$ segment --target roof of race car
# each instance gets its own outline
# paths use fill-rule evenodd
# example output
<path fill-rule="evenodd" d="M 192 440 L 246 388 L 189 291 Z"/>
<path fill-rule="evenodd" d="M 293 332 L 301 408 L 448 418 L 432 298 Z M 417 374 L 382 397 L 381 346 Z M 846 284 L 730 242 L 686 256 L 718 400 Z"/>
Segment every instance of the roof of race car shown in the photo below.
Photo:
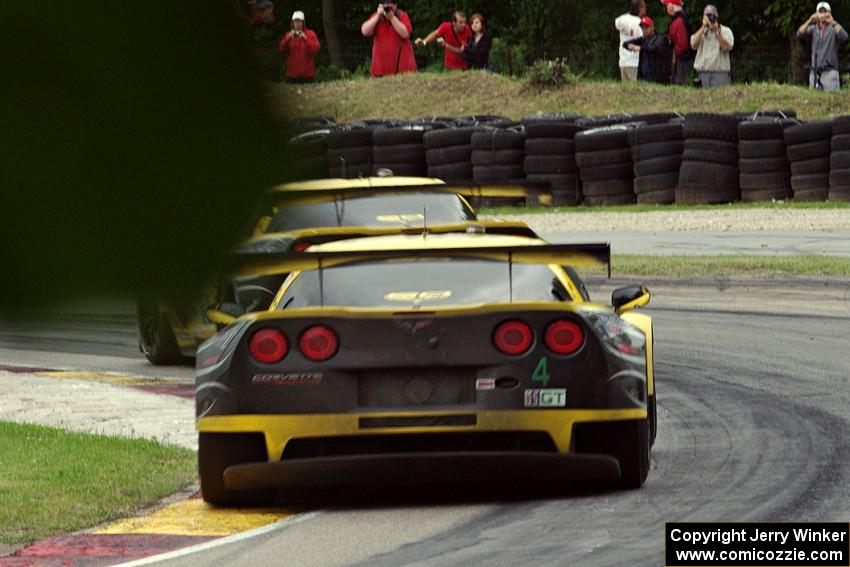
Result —
<path fill-rule="evenodd" d="M 312 191 L 350 189 L 388 188 L 397 187 L 409 187 L 433 185 L 445 185 L 444 181 L 434 178 L 420 177 L 388 176 L 386 177 L 372 177 L 345 179 L 341 178 L 333 178 L 303 181 L 282 184 L 272 188 L 272 192 Z"/>
<path fill-rule="evenodd" d="M 549 244 L 545 240 L 519 236 L 460 233 L 448 234 L 398 234 L 350 239 L 312 246 L 306 252 L 310 253 L 323 252 L 347 252 L 393 250 L 435 250 L 459 248 L 481 248 L 519 246 L 537 246 Z"/>

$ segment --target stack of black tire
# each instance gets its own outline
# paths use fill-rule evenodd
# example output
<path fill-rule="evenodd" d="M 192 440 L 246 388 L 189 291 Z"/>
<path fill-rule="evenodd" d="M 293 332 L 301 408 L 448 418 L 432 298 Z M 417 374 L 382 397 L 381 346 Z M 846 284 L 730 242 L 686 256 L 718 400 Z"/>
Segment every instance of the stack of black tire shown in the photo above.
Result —
<path fill-rule="evenodd" d="M 325 156 L 327 151 L 327 140 L 330 130 L 322 129 L 323 130 L 308 131 L 293 137 L 288 142 L 288 161 L 290 169 L 286 177 L 302 180 L 307 179 L 321 179 L 329 176 L 328 164 Z"/>
<path fill-rule="evenodd" d="M 327 138 L 327 148 L 326 157 L 330 178 L 353 178 L 369 176 L 371 172 L 372 140 L 372 129 L 368 127 L 342 126 L 331 130 Z"/>
<path fill-rule="evenodd" d="M 474 132 L 471 137 L 471 158 L 473 177 L 474 182 L 478 184 L 493 184 L 524 180 L 524 171 L 523 166 L 526 135 L 523 126 L 513 126 L 508 128 L 482 128 Z"/>
<path fill-rule="evenodd" d="M 423 138 L 425 131 L 431 128 L 417 124 L 407 124 L 400 126 L 383 126 L 375 128 L 372 133 L 372 174 L 378 174 L 379 170 L 390 170 L 395 176 L 427 176 L 427 168 Z"/>
<path fill-rule="evenodd" d="M 689 113 L 685 118 L 683 127 L 684 147 L 675 203 L 684 204 L 708 204 L 732 202 L 739 200 L 740 196 L 738 162 L 738 125 L 742 118 L 733 115 L 706 113 Z"/>
<path fill-rule="evenodd" d="M 447 182 L 464 183 L 472 181 L 473 175 L 471 159 L 472 149 L 471 140 L 473 133 L 479 129 L 474 126 L 438 129 L 425 132 L 423 138 L 428 176 L 441 179 Z"/>
<path fill-rule="evenodd" d="M 576 163 L 578 167 L 581 182 L 584 203 L 590 205 L 621 205 L 635 202 L 633 166 L 629 144 L 629 136 L 635 125 L 618 124 L 610 126 L 595 128 L 577 133 L 574 138 L 576 153 Z"/>
<path fill-rule="evenodd" d="M 791 175 L 791 184 L 794 200 L 801 201 L 818 201 L 827 199 L 830 186 L 830 169 L 832 125 L 829 121 L 816 121 L 790 127 L 784 130 L 784 139 L 786 143 L 786 153 L 790 163 Z"/>
<path fill-rule="evenodd" d="M 663 123 L 656 123 L 631 130 L 629 134 L 629 141 L 634 173 L 634 191 L 638 204 L 669 204 L 675 202 L 675 193 L 678 182 L 683 150 L 683 126 L 680 119 Z"/>
<path fill-rule="evenodd" d="M 751 202 L 789 199 L 792 195 L 790 165 L 787 158 L 784 132 L 786 128 L 799 124 L 797 120 L 774 117 L 758 117 L 754 119 L 741 122 L 738 129 L 739 139 L 738 147 L 741 196 L 742 201 Z"/>
<path fill-rule="evenodd" d="M 527 180 L 547 183 L 552 190 L 552 205 L 569 206 L 579 205 L 582 199 L 576 163 L 574 138 L 576 134 L 585 129 L 572 122 L 569 116 L 529 117 L 523 120 L 526 131 L 524 151 L 523 171 Z"/>
<path fill-rule="evenodd" d="M 850 116 L 842 116 L 834 119 L 832 125 L 831 154 L 831 163 L 829 193 L 829 200 L 850 201 Z"/>

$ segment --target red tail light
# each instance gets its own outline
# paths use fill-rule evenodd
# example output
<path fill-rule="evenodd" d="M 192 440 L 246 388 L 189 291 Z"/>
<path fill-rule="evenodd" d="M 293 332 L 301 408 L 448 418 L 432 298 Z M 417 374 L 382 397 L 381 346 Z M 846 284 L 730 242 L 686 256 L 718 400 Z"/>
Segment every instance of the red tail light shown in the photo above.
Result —
<path fill-rule="evenodd" d="M 294 252 L 300 253 L 306 251 L 311 245 L 311 243 L 307 242 L 299 242 L 295 244 L 294 244 L 293 248 Z"/>
<path fill-rule="evenodd" d="M 505 322 L 499 325 L 494 332 L 493 341 L 497 349 L 505 354 L 512 355 L 519 355 L 525 353 L 531 346 L 533 342 L 533 333 L 529 325 L 521 321 L 515 320 Z"/>
<path fill-rule="evenodd" d="M 323 326 L 315 326 L 306 330 L 301 336 L 299 344 L 301 351 L 305 357 L 315 361 L 323 361 L 328 359 L 336 354 L 338 347 L 338 340 L 336 335 L 330 328 Z"/>
<path fill-rule="evenodd" d="M 283 359 L 287 353 L 288 349 L 288 344 L 286 339 L 282 332 L 276 329 L 271 328 L 268 328 L 257 331 L 251 338 L 249 344 L 249 350 L 254 359 L 259 362 L 268 364 L 277 362 Z"/>
<path fill-rule="evenodd" d="M 580 325 L 572 321 L 566 320 L 559 320 L 552 323 L 546 328 L 545 337 L 545 342 L 548 348 L 555 353 L 564 355 L 574 353 L 582 346 L 584 339 L 584 333 Z"/>

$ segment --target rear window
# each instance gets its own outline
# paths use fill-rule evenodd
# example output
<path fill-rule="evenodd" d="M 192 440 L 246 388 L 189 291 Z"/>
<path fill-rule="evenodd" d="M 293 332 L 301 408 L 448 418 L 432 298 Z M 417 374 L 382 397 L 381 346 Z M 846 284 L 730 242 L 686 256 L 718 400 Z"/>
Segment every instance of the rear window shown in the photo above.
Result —
<path fill-rule="evenodd" d="M 568 301 L 572 298 L 547 265 L 512 264 L 512 291 L 509 282 L 508 263 L 481 259 L 453 258 L 428 258 L 419 259 L 388 260 L 343 265 L 323 270 L 323 286 L 324 305 L 356 307 L 396 307 L 400 309 L 423 308 L 465 304 L 478 304 L 506 301 L 511 298 L 515 301 Z M 319 278 L 318 271 L 306 271 L 296 278 L 278 305 L 278 310 L 321 305 Z"/>
<path fill-rule="evenodd" d="M 459 196 L 448 193 L 443 194 L 410 191 L 403 193 L 382 193 L 341 198 L 328 202 L 282 207 L 272 219 L 267 228 L 267 232 L 279 232 L 320 227 L 342 227 L 359 226 L 376 228 L 385 227 L 418 227 L 423 226 L 426 208 L 428 225 L 451 224 L 475 220 L 475 215 Z"/>

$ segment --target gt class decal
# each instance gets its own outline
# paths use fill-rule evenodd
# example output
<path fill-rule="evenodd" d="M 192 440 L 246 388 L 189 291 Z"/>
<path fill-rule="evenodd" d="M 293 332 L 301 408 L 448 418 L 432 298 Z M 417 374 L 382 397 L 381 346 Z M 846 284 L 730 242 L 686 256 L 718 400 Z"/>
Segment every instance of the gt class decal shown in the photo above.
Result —
<path fill-rule="evenodd" d="M 566 403 L 566 389 L 526 389 L 524 393 L 524 407 L 565 407 Z"/>

